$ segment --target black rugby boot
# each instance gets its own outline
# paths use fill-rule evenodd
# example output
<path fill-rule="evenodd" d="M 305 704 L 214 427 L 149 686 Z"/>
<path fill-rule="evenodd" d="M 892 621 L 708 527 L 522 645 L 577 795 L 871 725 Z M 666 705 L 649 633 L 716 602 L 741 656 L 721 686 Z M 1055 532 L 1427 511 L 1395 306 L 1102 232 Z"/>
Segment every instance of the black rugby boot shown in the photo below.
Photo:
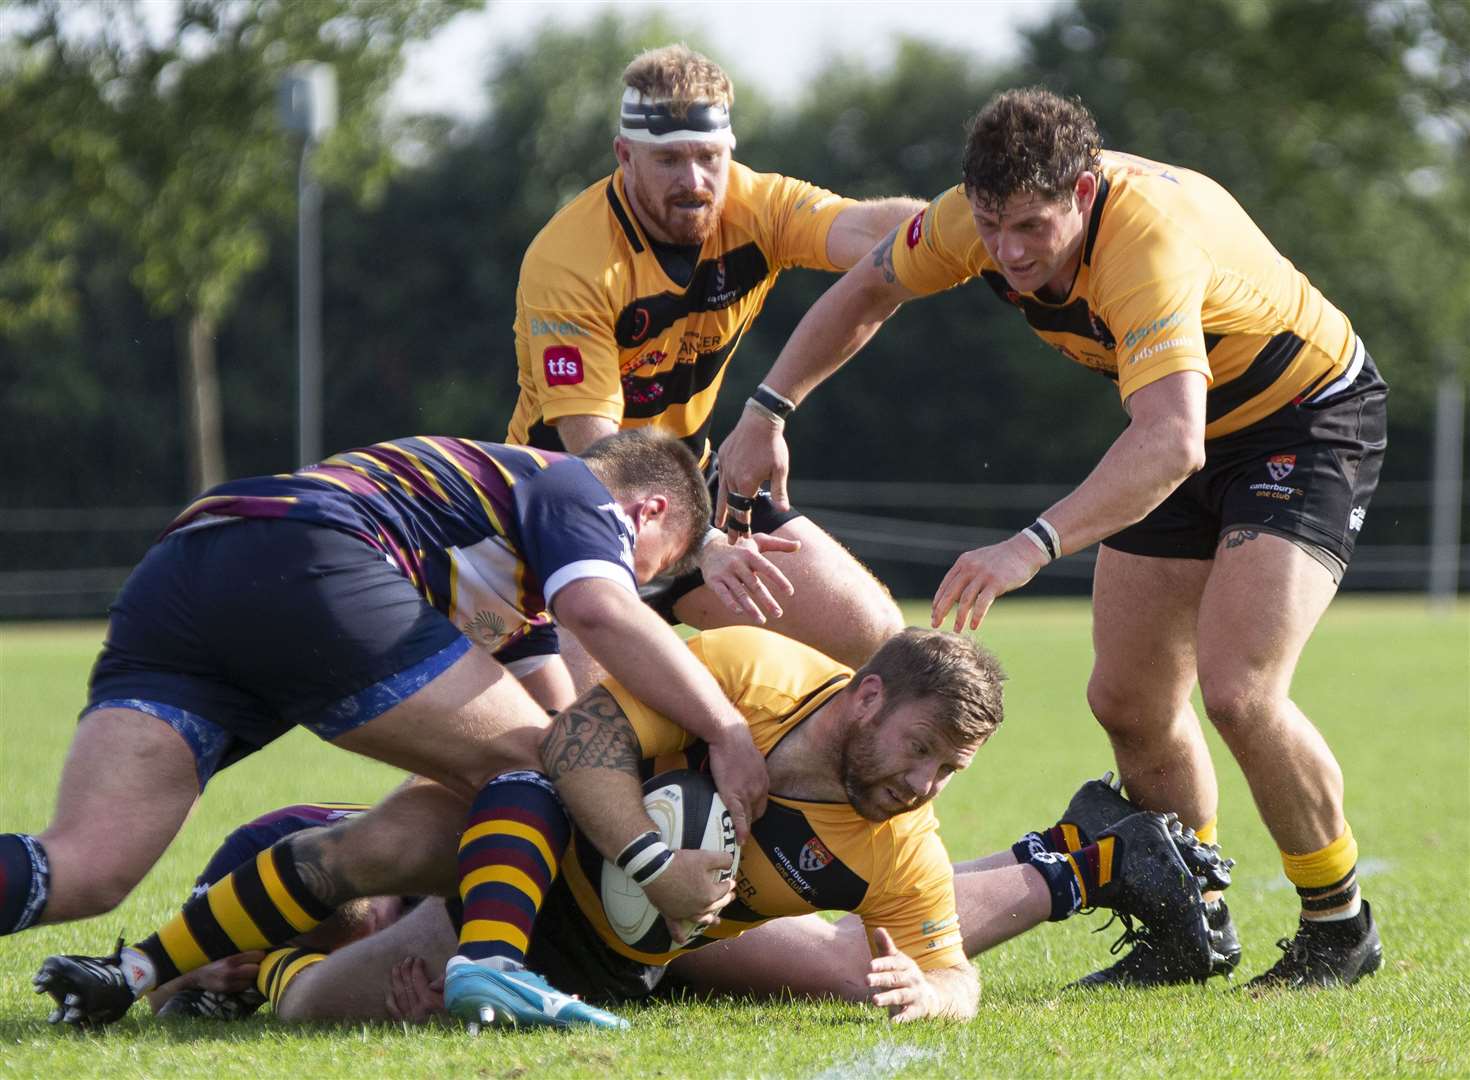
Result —
<path fill-rule="evenodd" d="M 1175 817 L 1144 811 L 1128 817 L 1100 833 L 1095 842 L 1103 844 L 1110 838 L 1115 842 L 1109 879 L 1089 900 L 1093 906 L 1109 908 L 1125 921 L 1125 938 L 1131 934 L 1145 935 L 1151 949 L 1168 953 L 1172 966 L 1187 976 L 1207 977 L 1213 968 L 1214 956 L 1199 876 L 1181 853 L 1175 838 L 1182 840 L 1182 830 Z M 1134 918 L 1142 924 L 1142 930 L 1133 930 Z"/>
<path fill-rule="evenodd" d="M 1363 900 L 1360 913 L 1352 919 L 1330 922 L 1301 919 L 1294 939 L 1281 939 L 1277 943 L 1284 955 L 1267 971 L 1249 981 L 1244 989 L 1253 992 L 1282 988 L 1348 986 L 1379 969 L 1382 963 L 1382 946 L 1369 904 Z"/>
<path fill-rule="evenodd" d="M 240 992 L 231 992 L 197 989 L 183 990 L 170 997 L 158 1011 L 159 1018 L 186 1018 L 234 1021 L 246 1019 L 260 1008 L 267 999 L 255 989 L 251 988 Z"/>
<path fill-rule="evenodd" d="M 1071 824 L 1077 828 L 1083 845 L 1093 842 L 1104 830 L 1142 809 L 1121 793 L 1121 781 L 1110 769 L 1100 778 L 1085 782 L 1072 797 L 1058 822 Z"/>
<path fill-rule="evenodd" d="M 124 941 L 120 938 L 111 956 L 54 955 L 46 959 L 32 981 L 36 993 L 48 993 L 57 1003 L 48 1019 L 51 1024 L 63 1023 L 85 1029 L 96 1028 L 118 1020 L 126 1013 L 136 999 L 121 967 L 121 949 Z"/>
<path fill-rule="evenodd" d="M 1204 982 L 1210 975 L 1230 976 L 1240 962 L 1241 948 L 1233 921 L 1223 899 L 1206 904 L 1206 915 L 1213 953 L 1212 968 L 1208 975 L 1198 975 L 1188 961 L 1181 961 L 1167 942 L 1128 929 L 1112 947 L 1115 954 L 1130 945 L 1134 946 L 1114 964 L 1075 981 L 1070 987 L 1115 987 L 1144 988 Z"/>

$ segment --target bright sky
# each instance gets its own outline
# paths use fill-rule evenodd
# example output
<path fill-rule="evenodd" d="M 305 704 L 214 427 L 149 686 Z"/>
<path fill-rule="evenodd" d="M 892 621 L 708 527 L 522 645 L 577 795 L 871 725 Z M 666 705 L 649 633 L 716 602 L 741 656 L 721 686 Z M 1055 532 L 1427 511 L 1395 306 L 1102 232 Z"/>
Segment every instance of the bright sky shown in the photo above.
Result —
<path fill-rule="evenodd" d="M 609 8 L 635 15 L 658 9 L 675 25 L 697 29 L 717 61 L 732 69 L 742 80 L 757 83 L 770 96 L 798 91 L 832 54 L 859 56 L 873 65 L 889 60 L 895 36 L 906 35 L 973 50 L 978 58 L 993 61 L 1010 57 L 1020 45 L 1018 30 L 1043 21 L 1067 0 L 726 0 L 720 3 L 674 0 L 492 0 L 488 11 L 458 15 L 426 44 L 410 48 L 406 69 L 394 93 L 396 106 L 406 111 L 434 111 L 469 117 L 481 106 L 488 65 L 500 45 L 522 40 L 545 21 L 578 27 Z"/>

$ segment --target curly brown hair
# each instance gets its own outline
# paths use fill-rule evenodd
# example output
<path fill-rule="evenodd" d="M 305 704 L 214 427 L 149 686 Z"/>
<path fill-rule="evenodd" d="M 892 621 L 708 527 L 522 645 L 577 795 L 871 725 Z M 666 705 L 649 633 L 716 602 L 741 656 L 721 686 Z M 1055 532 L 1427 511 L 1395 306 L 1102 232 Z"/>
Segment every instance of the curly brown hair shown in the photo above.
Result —
<path fill-rule="evenodd" d="M 1036 86 L 996 94 L 971 121 L 962 164 L 962 176 L 966 194 L 988 209 L 999 210 L 1016 194 L 1032 192 L 1051 201 L 1070 194 L 1081 172 L 1098 170 L 1102 143 L 1094 117 L 1078 98 L 1064 98 L 1044 88 Z"/>

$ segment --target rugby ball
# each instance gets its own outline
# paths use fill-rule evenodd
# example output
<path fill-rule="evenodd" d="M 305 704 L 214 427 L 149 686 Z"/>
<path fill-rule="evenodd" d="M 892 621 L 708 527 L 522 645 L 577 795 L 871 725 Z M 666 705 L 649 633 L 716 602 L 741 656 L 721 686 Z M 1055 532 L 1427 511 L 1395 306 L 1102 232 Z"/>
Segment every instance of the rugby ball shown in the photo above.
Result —
<path fill-rule="evenodd" d="M 734 861 L 730 869 L 716 874 L 717 881 L 730 880 L 738 866 L 739 853 L 730 814 L 707 774 L 679 768 L 656 775 L 643 785 L 645 809 L 665 843 L 674 848 L 690 848 L 729 853 Z M 698 934 L 681 946 L 675 943 L 660 912 L 647 898 L 642 888 L 611 860 L 603 860 L 599 897 L 609 925 L 622 941 L 639 951 L 656 954 L 693 947 L 698 943 Z"/>

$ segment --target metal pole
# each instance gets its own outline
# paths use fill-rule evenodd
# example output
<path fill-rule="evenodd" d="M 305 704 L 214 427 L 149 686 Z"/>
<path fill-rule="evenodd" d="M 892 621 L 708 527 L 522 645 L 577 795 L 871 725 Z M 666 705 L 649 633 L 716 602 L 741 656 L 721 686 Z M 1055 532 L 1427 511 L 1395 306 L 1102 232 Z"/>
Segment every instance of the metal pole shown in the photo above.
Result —
<path fill-rule="evenodd" d="M 315 142 L 307 137 L 302 143 L 298 183 L 298 459 L 301 465 L 312 464 L 322 459 L 321 254 L 320 220 L 322 192 L 309 167 Z"/>
<path fill-rule="evenodd" d="M 1452 364 L 1446 364 L 1437 384 L 1433 461 L 1430 543 L 1429 603 L 1432 610 L 1446 612 L 1452 608 L 1457 594 L 1460 556 L 1461 510 L 1464 446 L 1465 389 L 1463 378 Z"/>

